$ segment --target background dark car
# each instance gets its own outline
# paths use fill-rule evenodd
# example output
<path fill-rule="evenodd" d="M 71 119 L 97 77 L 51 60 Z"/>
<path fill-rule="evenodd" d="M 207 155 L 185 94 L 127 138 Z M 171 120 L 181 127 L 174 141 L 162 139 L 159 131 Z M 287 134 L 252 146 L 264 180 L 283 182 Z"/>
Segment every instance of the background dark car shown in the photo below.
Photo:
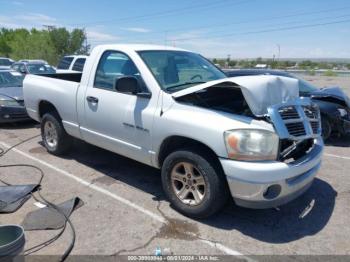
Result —
<path fill-rule="evenodd" d="M 337 87 L 318 88 L 306 81 L 286 72 L 276 70 L 254 69 L 240 69 L 238 70 L 224 70 L 225 74 L 229 77 L 245 76 L 252 75 L 275 75 L 293 78 L 299 80 L 299 86 L 300 96 L 305 97 L 310 97 L 314 103 L 316 103 L 319 107 L 321 112 L 322 126 L 322 135 L 325 141 L 327 140 L 333 132 L 343 135 L 350 133 L 350 98 L 343 92 L 341 88 Z"/>
<path fill-rule="evenodd" d="M 13 64 L 12 64 L 11 68 L 16 71 L 21 73 L 22 74 L 35 74 L 39 75 L 46 74 L 54 74 L 57 72 L 56 71 L 53 67 L 48 64 L 41 61 L 25 61 L 23 62 L 17 62 Z"/>
<path fill-rule="evenodd" d="M 11 66 L 14 62 L 13 60 L 8 58 L 2 57 L 0 57 L 0 70 L 9 69 L 11 68 Z"/>
<path fill-rule="evenodd" d="M 23 92 L 23 76 L 19 73 L 15 71 L 7 70 L 1 70 L 0 73 L 0 123 L 5 123 L 21 121 L 29 120 L 30 119 L 27 113 L 24 105 Z"/>

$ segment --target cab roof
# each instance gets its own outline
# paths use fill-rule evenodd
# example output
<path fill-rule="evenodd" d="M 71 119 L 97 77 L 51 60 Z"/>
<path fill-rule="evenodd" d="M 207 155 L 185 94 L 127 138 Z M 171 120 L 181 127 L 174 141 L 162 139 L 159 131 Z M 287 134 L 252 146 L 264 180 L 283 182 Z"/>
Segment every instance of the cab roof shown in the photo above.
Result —
<path fill-rule="evenodd" d="M 183 49 L 175 47 L 160 45 L 140 44 L 113 44 L 111 45 L 100 45 L 98 46 L 99 48 L 110 49 L 124 50 L 135 51 L 143 51 L 162 50 L 181 51 L 187 51 L 188 53 L 188 50 Z"/>

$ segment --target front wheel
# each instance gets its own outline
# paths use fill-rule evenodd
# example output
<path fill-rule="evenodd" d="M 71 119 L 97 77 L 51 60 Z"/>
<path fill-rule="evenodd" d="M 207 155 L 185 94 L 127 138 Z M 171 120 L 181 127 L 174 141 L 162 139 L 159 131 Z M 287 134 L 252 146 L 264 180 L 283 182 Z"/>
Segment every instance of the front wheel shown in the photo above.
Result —
<path fill-rule="evenodd" d="M 332 127 L 330 122 L 328 118 L 326 116 L 322 116 L 321 120 L 322 132 L 322 136 L 324 140 L 324 141 L 328 140 L 331 135 L 332 131 Z"/>
<path fill-rule="evenodd" d="M 162 169 L 162 180 L 163 188 L 169 200 L 175 209 L 186 216 L 196 218 L 204 218 L 212 215 L 220 210 L 226 203 L 229 195 L 226 181 L 222 172 L 213 159 L 204 154 L 200 154 L 194 151 L 186 150 L 181 150 L 170 154 L 165 160 Z"/>
<path fill-rule="evenodd" d="M 48 113 L 43 116 L 41 123 L 41 133 L 43 142 L 48 152 L 55 155 L 61 155 L 67 152 L 72 144 L 72 140 L 70 136 L 66 132 L 58 115 L 54 113 Z"/>

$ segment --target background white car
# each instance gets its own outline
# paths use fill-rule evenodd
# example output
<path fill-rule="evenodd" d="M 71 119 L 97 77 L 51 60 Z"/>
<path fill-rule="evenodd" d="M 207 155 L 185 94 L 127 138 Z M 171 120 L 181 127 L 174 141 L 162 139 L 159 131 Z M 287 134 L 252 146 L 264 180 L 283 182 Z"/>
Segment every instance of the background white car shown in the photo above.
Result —
<path fill-rule="evenodd" d="M 72 55 L 68 56 L 64 56 L 59 62 L 57 68 L 57 73 L 63 73 L 78 72 L 82 72 L 86 61 L 86 58 L 89 56 L 81 55 Z"/>

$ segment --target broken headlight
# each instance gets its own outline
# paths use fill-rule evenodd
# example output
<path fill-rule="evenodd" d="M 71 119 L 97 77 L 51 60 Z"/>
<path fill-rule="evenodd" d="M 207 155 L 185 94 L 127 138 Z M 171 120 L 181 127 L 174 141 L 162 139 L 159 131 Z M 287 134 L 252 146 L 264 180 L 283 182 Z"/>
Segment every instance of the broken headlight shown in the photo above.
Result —
<path fill-rule="evenodd" d="M 278 152 L 279 146 L 279 137 L 274 133 L 266 130 L 250 129 L 243 129 L 239 130 L 234 130 L 226 131 L 224 135 L 228 156 L 230 159 L 248 161 L 276 160 Z"/>

